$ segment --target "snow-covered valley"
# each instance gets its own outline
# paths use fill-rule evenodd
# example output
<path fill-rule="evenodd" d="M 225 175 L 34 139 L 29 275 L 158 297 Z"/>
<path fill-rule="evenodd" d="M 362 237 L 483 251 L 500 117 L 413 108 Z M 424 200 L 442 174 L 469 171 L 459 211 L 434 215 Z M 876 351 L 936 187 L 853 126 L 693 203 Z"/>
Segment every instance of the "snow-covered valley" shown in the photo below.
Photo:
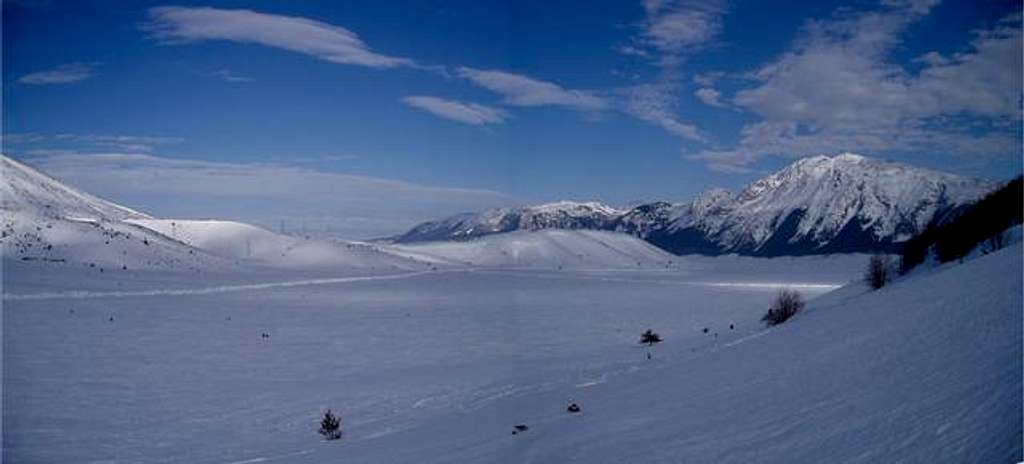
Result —
<path fill-rule="evenodd" d="M 3 218 L 3 459 L 8 462 L 226 463 L 401 462 L 1013 462 L 1021 460 L 1021 247 L 1017 228 L 1005 249 L 956 263 L 925 266 L 875 292 L 860 281 L 869 256 L 856 254 L 766 258 L 670 254 L 631 235 L 607 231 L 551 229 L 494 234 L 467 240 L 392 244 L 310 239 L 283 235 L 232 221 L 159 219 L 86 195 L 17 163 L 6 163 Z M 760 319 L 780 289 L 796 289 L 809 301 L 807 309 L 785 324 L 768 329 Z M 328 442 L 316 433 L 319 419 L 330 408 L 342 417 L 342 439 Z M 649 328 L 665 340 L 650 348 L 637 342 Z M 569 403 L 581 405 L 581 413 L 565 412 Z"/>

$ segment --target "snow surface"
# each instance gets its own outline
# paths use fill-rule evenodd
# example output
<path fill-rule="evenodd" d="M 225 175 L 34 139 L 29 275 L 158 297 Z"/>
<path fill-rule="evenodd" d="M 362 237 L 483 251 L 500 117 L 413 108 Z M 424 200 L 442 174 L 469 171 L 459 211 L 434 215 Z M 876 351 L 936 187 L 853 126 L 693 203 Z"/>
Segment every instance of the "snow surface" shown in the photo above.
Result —
<path fill-rule="evenodd" d="M 857 282 L 812 301 L 804 315 L 768 331 L 757 321 L 779 286 L 797 286 L 811 298 L 857 276 L 866 257 L 768 259 L 687 257 L 672 270 L 589 271 L 454 269 L 212 292 L 159 293 L 161 281 L 150 274 L 130 274 L 116 281 L 73 268 L 44 268 L 33 262 L 5 262 L 4 459 L 10 462 L 636 462 L 1017 462 L 1021 454 L 1021 245 L 907 278 L 874 293 Z M 341 413 L 345 435 L 339 442 L 326 442 L 314 431 L 320 415 L 327 407 Z M 665 338 L 648 361 L 637 337 L 651 327 Z M 236 274 L 207 273 L 191 283 L 201 289 L 237 278 Z M 799 277 L 846 266 L 845 277 L 805 281 Z M 49 277 L 49 294 L 36 299 L 10 297 L 38 294 Z M 564 412 L 570 400 L 583 406 L 580 416 Z M 726 278 L 759 286 L 719 286 Z M 106 290 L 86 298 L 68 290 Z M 149 289 L 148 293 L 117 293 L 116 288 Z M 527 424 L 530 430 L 512 436 L 514 424 Z M 182 276 L 174 274 L 175 288 L 187 288 Z M 282 281 L 295 273 L 281 270 Z"/>

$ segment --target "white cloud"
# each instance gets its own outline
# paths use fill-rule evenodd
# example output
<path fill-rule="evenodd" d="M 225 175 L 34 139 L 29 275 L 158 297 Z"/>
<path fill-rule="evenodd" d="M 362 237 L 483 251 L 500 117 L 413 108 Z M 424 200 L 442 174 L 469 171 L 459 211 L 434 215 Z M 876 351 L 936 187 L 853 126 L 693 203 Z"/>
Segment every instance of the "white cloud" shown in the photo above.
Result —
<path fill-rule="evenodd" d="M 155 7 L 149 10 L 149 21 L 144 27 L 153 37 L 167 44 L 175 44 L 211 40 L 221 40 L 258 44 L 313 56 L 333 63 L 364 66 L 372 68 L 393 68 L 403 66 L 416 66 L 413 60 L 376 53 L 353 32 L 345 28 L 301 17 L 267 14 L 244 9 L 221 9 L 206 7 L 193 8 L 174 6 Z"/>
<path fill-rule="evenodd" d="M 660 65 L 670 67 L 677 66 L 683 56 L 705 47 L 715 41 L 722 29 L 723 18 L 727 10 L 726 0 L 658 0 L 656 1 L 643 1 L 646 17 L 639 25 L 639 34 L 631 39 L 631 44 L 618 47 L 621 52 L 628 54 L 648 56 L 655 59 Z"/>
<path fill-rule="evenodd" d="M 704 103 L 710 106 L 719 107 L 723 107 L 726 105 L 721 100 L 721 93 L 713 88 L 704 87 L 699 89 L 694 92 L 694 95 Z"/>
<path fill-rule="evenodd" d="M 604 110 L 608 105 L 604 99 L 586 91 L 566 89 L 556 84 L 535 79 L 527 76 L 496 70 L 482 70 L 466 67 L 460 67 L 455 71 L 458 76 L 469 80 L 475 84 L 503 96 L 503 102 L 510 105 L 519 106 L 562 106 L 580 110 Z"/>
<path fill-rule="evenodd" d="M 89 78 L 95 75 L 94 66 L 86 63 L 76 62 L 62 65 L 50 70 L 40 71 L 27 74 L 19 78 L 18 82 L 22 84 L 33 85 L 66 84 L 78 82 Z"/>
<path fill-rule="evenodd" d="M 231 70 L 227 69 L 221 69 L 208 74 L 211 76 L 218 78 L 226 82 L 233 83 L 245 83 L 255 81 L 251 78 L 234 74 Z"/>
<path fill-rule="evenodd" d="M 27 159 L 29 163 L 52 175 L 86 191 L 162 217 L 195 218 L 216 218 L 245 221 L 276 230 L 282 220 L 289 229 L 296 230 L 304 224 L 309 233 L 350 238 L 374 238 L 399 233 L 420 222 L 451 214 L 514 204 L 514 199 L 500 193 L 486 190 L 434 187 L 399 181 L 275 164 L 232 163 L 176 159 L 138 154 L 95 154 L 65 153 Z"/>
<path fill-rule="evenodd" d="M 927 13 L 934 1 L 897 2 L 881 11 L 854 13 L 843 11 L 826 20 L 809 21 L 789 51 L 754 72 L 755 86 L 737 92 L 734 103 L 762 119 L 745 127 L 735 148 L 710 150 L 691 156 L 721 170 L 740 170 L 764 156 L 796 157 L 847 150 L 886 155 L 923 150 L 939 156 L 1020 156 L 1021 46 L 1020 15 L 1007 18 L 993 29 L 977 32 L 964 51 L 947 58 L 931 52 L 916 61 L 924 67 L 915 74 L 889 59 L 890 52 L 899 46 L 907 27 Z"/>
<path fill-rule="evenodd" d="M 717 82 L 726 76 L 725 72 L 717 71 L 704 73 L 693 75 L 693 82 L 698 85 L 702 87 L 711 87 L 715 86 Z"/>
<path fill-rule="evenodd" d="M 705 141 L 704 137 L 696 126 L 682 121 L 675 116 L 676 99 L 671 91 L 672 83 L 661 83 L 659 84 L 644 84 L 624 89 L 623 111 L 627 114 L 641 120 L 660 127 L 676 136 L 695 141 Z"/>
<path fill-rule="evenodd" d="M 475 103 L 450 100 L 432 96 L 409 96 L 402 98 L 403 102 L 410 106 L 430 113 L 440 117 L 472 125 L 498 124 L 504 122 L 509 116 L 507 112 L 503 110 Z"/>

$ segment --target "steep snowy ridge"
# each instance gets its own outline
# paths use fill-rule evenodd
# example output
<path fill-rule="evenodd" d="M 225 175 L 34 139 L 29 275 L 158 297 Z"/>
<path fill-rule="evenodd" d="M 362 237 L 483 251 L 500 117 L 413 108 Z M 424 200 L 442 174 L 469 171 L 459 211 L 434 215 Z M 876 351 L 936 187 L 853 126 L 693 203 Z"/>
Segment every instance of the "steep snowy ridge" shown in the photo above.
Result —
<path fill-rule="evenodd" d="M 71 188 L 52 178 L 24 164 L 0 154 L 0 177 L 3 181 L 0 185 L 1 209 L 6 212 L 14 211 L 35 212 L 41 215 L 60 218 L 81 218 L 109 220 L 118 220 L 131 218 L 138 219 L 150 218 L 146 214 L 121 206 Z"/>
<path fill-rule="evenodd" d="M 767 256 L 890 250 L 928 225 L 978 199 L 996 187 L 995 183 L 844 153 L 833 157 L 819 156 L 802 159 L 776 173 L 754 182 L 737 194 L 721 189 L 712 189 L 685 203 L 658 202 L 641 205 L 627 211 L 578 206 L 570 210 L 585 213 L 558 220 L 522 221 L 530 212 L 547 209 L 543 206 L 462 215 L 418 226 L 395 240 L 401 242 L 453 239 L 519 230 L 554 228 L 613 230 L 637 235 L 664 249 L 677 254 L 696 253 L 712 254 L 731 253 Z M 596 205 L 563 202 L 558 205 Z"/>
<path fill-rule="evenodd" d="M 46 266 L 78 267 L 88 273 L 129 272 L 141 269 L 172 269 L 193 271 L 219 269 L 232 266 L 227 261 L 125 220 L 148 220 L 148 215 L 113 203 L 74 189 L 22 163 L 0 155 L 2 207 L 0 211 L 0 243 L 4 260 L 14 260 Z"/>

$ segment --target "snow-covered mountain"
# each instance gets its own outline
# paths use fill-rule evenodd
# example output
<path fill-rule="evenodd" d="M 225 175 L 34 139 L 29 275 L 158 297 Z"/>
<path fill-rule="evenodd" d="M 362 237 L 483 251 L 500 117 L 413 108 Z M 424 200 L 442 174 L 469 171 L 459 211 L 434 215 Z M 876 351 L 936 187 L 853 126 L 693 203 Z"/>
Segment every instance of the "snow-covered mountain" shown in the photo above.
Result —
<path fill-rule="evenodd" d="M 500 227 L 491 227 L 494 218 L 521 218 L 535 209 L 552 210 L 551 205 L 462 215 L 418 226 L 395 240 L 403 242 L 461 238 L 468 234 L 482 235 L 517 230 L 534 230 L 540 228 L 582 228 L 621 231 L 638 236 L 666 250 L 679 254 L 695 253 L 710 254 L 734 253 L 765 256 L 816 254 L 889 250 L 926 227 L 976 200 L 996 187 L 994 183 L 846 153 L 831 157 L 821 156 L 802 159 L 778 172 L 754 182 L 738 194 L 717 188 L 710 190 L 685 203 L 656 202 L 621 211 L 595 203 L 580 204 L 565 202 L 555 204 L 579 213 L 586 219 L 524 222 L 516 220 L 499 221 Z"/>
<path fill-rule="evenodd" d="M 501 208 L 478 213 L 469 213 L 461 214 L 437 221 L 428 222 L 418 225 L 406 233 L 394 239 L 397 243 L 442 240 L 460 240 L 492 234 L 522 230 L 529 231 L 548 229 L 580 229 L 603 230 L 611 229 L 623 212 L 598 202 L 582 202 L 563 201 L 541 205 L 512 208 Z"/>

